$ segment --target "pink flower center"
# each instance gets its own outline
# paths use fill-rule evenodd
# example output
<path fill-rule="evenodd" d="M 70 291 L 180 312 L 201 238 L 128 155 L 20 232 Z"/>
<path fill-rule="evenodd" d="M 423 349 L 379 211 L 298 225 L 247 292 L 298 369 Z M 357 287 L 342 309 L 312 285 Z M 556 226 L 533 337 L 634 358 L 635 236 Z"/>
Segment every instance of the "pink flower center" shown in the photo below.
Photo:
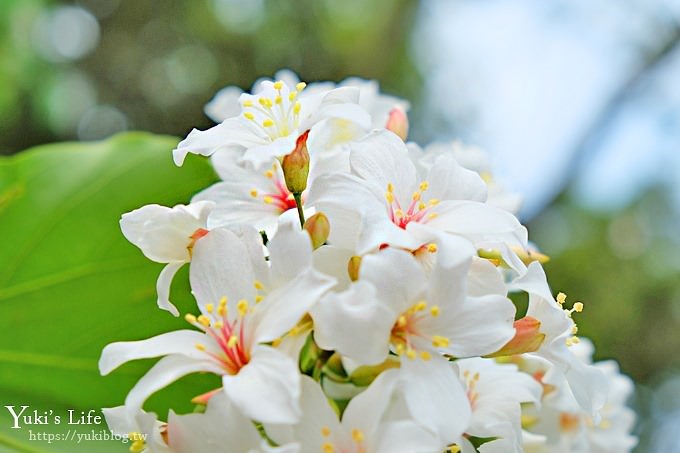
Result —
<path fill-rule="evenodd" d="M 431 210 L 440 202 L 436 199 L 430 199 L 426 202 L 422 200 L 423 193 L 427 190 L 429 185 L 426 180 L 419 184 L 419 190 L 414 192 L 412 195 L 410 204 L 404 209 L 401 205 L 399 200 L 394 193 L 394 186 L 389 182 L 385 194 L 387 205 L 387 210 L 391 221 L 397 226 L 403 229 L 411 222 L 426 223 L 438 215 Z"/>

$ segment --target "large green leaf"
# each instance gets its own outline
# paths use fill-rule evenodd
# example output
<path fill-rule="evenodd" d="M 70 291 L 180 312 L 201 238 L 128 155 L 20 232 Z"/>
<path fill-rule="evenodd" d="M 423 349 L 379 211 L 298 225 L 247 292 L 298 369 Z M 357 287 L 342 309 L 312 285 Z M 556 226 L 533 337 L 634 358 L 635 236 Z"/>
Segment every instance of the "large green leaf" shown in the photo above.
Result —
<path fill-rule="evenodd" d="M 48 451 L 75 451 L 78 446 L 72 442 L 28 442 L 28 427 L 18 430 L 10 429 L 11 419 L 5 405 L 25 405 L 62 415 L 62 426 L 68 409 L 79 411 L 121 405 L 126 394 L 150 363 L 130 363 L 105 378 L 98 374 L 97 361 L 102 348 L 111 341 L 139 339 L 187 325 L 182 321 L 155 307 L 155 281 L 163 265 L 150 262 L 121 235 L 118 222 L 121 214 L 149 203 L 168 205 L 187 202 L 191 195 L 214 181 L 214 174 L 204 159 L 189 159 L 183 168 L 173 166 L 170 151 L 177 142 L 174 138 L 129 132 L 98 143 L 66 143 L 43 146 L 0 160 L 0 400 L 0 449 L 14 442 Z M 170 399 L 180 411 L 189 409 L 188 398 L 215 384 L 199 376 L 182 381 L 151 400 L 149 406 L 165 415 Z M 173 299 L 182 311 L 193 311 L 184 271 L 179 274 L 173 289 Z M 86 443 L 81 451 L 104 451 L 105 442 Z M 67 431 L 68 427 L 50 426 L 46 429 Z M 103 429 L 105 425 L 85 427 Z"/>

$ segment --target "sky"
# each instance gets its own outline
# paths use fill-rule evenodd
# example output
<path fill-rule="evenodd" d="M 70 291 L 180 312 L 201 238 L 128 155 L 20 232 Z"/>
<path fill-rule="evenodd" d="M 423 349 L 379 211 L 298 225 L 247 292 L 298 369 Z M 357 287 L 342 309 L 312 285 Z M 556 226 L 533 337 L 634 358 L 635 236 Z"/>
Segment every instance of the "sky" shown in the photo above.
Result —
<path fill-rule="evenodd" d="M 469 0 L 463 1 L 427 0 L 422 2 L 412 49 L 426 80 L 426 110 L 444 120 L 430 126 L 430 133 L 443 139 L 459 136 L 465 141 L 484 147 L 495 159 L 497 177 L 509 187 L 521 193 L 525 200 L 521 213 L 525 219 L 533 217 L 567 185 L 572 187 L 571 194 L 584 205 L 598 209 L 616 209 L 624 207 L 638 196 L 642 190 L 659 181 L 666 182 L 680 208 L 680 77 L 680 49 L 676 49 L 647 70 L 649 58 L 678 32 L 680 25 L 680 2 L 672 0 L 593 0 L 580 2 L 571 0 Z"/>

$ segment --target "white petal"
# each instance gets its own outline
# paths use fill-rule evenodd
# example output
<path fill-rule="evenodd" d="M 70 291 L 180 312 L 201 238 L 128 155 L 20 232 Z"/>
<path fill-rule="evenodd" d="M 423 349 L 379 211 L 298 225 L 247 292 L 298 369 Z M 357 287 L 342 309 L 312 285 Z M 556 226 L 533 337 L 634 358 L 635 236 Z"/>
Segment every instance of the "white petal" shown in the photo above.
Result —
<path fill-rule="evenodd" d="M 377 451 L 384 451 L 392 453 L 433 452 L 440 452 L 445 450 L 447 445 L 443 442 L 439 440 L 438 436 L 409 421 L 399 421 L 395 422 L 385 423 L 382 427 Z"/>
<path fill-rule="evenodd" d="M 375 286 L 377 295 L 395 314 L 399 315 L 413 304 L 419 296 L 423 295 L 426 285 L 426 277 L 422 268 L 410 253 L 388 247 L 377 254 L 365 256 L 362 260 L 359 277 L 363 280 L 370 282 Z"/>
<path fill-rule="evenodd" d="M 199 343 L 209 345 L 206 335 L 200 332 L 192 330 L 178 330 L 158 335 L 141 341 L 117 342 L 109 344 L 103 349 L 99 362 L 99 370 L 102 375 L 106 375 L 124 363 L 134 360 L 157 357 L 172 354 L 177 354 L 198 360 L 205 358 L 205 353 L 196 349 L 195 345 Z"/>
<path fill-rule="evenodd" d="M 402 203 L 410 202 L 412 193 L 416 188 L 416 170 L 409 158 L 406 147 L 402 140 L 392 132 L 385 130 L 381 130 L 373 132 L 363 139 L 350 145 L 351 152 L 350 159 L 351 168 L 353 173 L 375 186 L 384 193 L 389 183 L 393 184 L 395 197 Z"/>
<path fill-rule="evenodd" d="M 211 362 L 194 360 L 180 355 L 170 355 L 163 358 L 159 361 L 140 379 L 127 396 L 125 402 L 128 412 L 131 416 L 137 413 L 142 407 L 144 402 L 149 396 L 184 376 L 192 373 L 205 371 L 214 372 L 216 367 Z"/>
<path fill-rule="evenodd" d="M 173 158 L 176 165 L 181 166 L 187 154 L 191 153 L 206 156 L 208 156 L 221 149 L 231 147 L 233 148 L 238 147 L 246 148 L 260 145 L 267 142 L 249 122 L 241 117 L 235 117 L 226 120 L 218 125 L 204 131 L 193 129 L 185 139 L 181 141 L 173 151 Z"/>
<path fill-rule="evenodd" d="M 186 262 L 191 259 L 187 248 L 190 243 L 192 234 L 199 228 L 205 228 L 208 213 L 214 205 L 212 202 L 204 201 L 190 206 L 178 205 L 172 208 L 156 205 L 147 205 L 123 215 L 120 221 L 121 230 L 126 238 L 132 243 L 141 249 L 145 256 L 154 261 L 163 263 L 176 262 Z"/>
<path fill-rule="evenodd" d="M 208 303 L 217 304 L 222 297 L 228 297 L 228 310 L 235 314 L 237 301 L 243 299 L 254 302 L 255 291 L 254 284 L 255 278 L 247 247 L 233 232 L 225 229 L 218 229 L 212 231 L 196 243 L 193 254 L 193 258 L 190 270 L 190 278 L 192 290 L 202 311 Z"/>
<path fill-rule="evenodd" d="M 268 342 L 278 338 L 295 326 L 305 313 L 309 311 L 322 295 L 330 289 L 335 283 L 334 279 L 309 268 L 293 280 L 269 293 L 261 303 L 255 305 L 251 319 L 255 327 L 252 338 L 255 343 Z"/>
<path fill-rule="evenodd" d="M 511 245 L 515 245 L 526 248 L 527 242 L 527 231 L 512 214 L 498 208 L 481 203 L 469 201 L 441 201 L 436 207 L 437 217 L 428 221 L 427 226 L 463 236 L 476 243 L 487 241 L 503 241 Z"/>
<path fill-rule="evenodd" d="M 294 133 L 285 137 L 280 137 L 273 141 L 268 141 L 259 145 L 249 147 L 243 156 L 242 161 L 253 165 L 255 168 L 260 169 L 271 164 L 276 157 L 284 156 L 294 150 L 298 134 Z"/>
<path fill-rule="evenodd" d="M 347 289 L 351 283 L 348 271 L 348 264 L 350 259 L 354 254 L 352 250 L 337 247 L 329 245 L 319 248 L 313 252 L 313 267 L 319 271 L 325 274 L 336 278 L 338 282 L 334 288 L 335 291 L 341 291 Z"/>
<path fill-rule="evenodd" d="M 303 415 L 300 421 L 294 428 L 296 436 L 302 444 L 304 452 L 321 452 L 321 446 L 329 440 L 322 435 L 323 428 L 327 428 L 333 433 L 341 432 L 342 428 L 337 416 L 329 404 L 326 396 L 323 392 L 319 384 L 307 376 L 302 376 L 301 382 L 302 386 L 301 405 Z"/>
<path fill-rule="evenodd" d="M 387 410 L 399 379 L 399 372 L 396 370 L 388 370 L 383 372 L 373 381 L 369 387 L 350 401 L 343 415 L 342 424 L 348 428 L 358 428 L 362 430 L 368 438 L 374 437 L 380 426 L 382 420 Z"/>
<path fill-rule="evenodd" d="M 241 89 L 235 86 L 230 86 L 220 89 L 211 100 L 204 106 L 204 113 L 218 124 L 226 119 L 237 116 L 241 113 L 241 107 L 238 101 L 240 96 L 243 92 Z"/>
<path fill-rule="evenodd" d="M 280 286 L 293 279 L 304 270 L 311 267 L 312 257 L 312 244 L 308 233 L 300 228 L 299 222 L 296 224 L 292 222 L 280 222 L 277 233 L 270 241 L 267 246 L 269 252 L 272 277 L 272 284 L 276 287 Z"/>
<path fill-rule="evenodd" d="M 388 356 L 390 332 L 396 318 L 396 314 L 377 299 L 375 287 L 366 281 L 358 281 L 351 285 L 346 291 L 339 293 L 329 293 L 312 309 L 311 313 L 315 326 L 315 340 L 320 347 L 327 350 L 334 350 L 360 363 L 369 365 L 381 363 Z"/>
<path fill-rule="evenodd" d="M 175 316 L 179 315 L 177 308 L 169 300 L 171 284 L 174 277 L 177 272 L 185 263 L 183 262 L 174 262 L 166 265 L 161 272 L 158 278 L 156 286 L 157 292 L 157 303 L 158 307 L 171 313 Z"/>
<path fill-rule="evenodd" d="M 427 177 L 429 183 L 429 187 L 427 193 L 427 197 L 443 200 L 468 200 L 482 202 L 486 201 L 487 195 L 487 189 L 486 185 L 478 173 L 469 170 L 459 165 L 453 156 L 449 155 L 441 155 L 436 160 Z"/>
<path fill-rule="evenodd" d="M 469 401 L 458 378 L 449 364 L 444 358 L 434 355 L 430 361 L 402 359 L 402 376 L 404 393 L 408 407 L 414 419 L 423 426 L 438 434 L 442 440 L 448 444 L 456 441 L 463 433 L 469 423 L 471 412 Z"/>
<path fill-rule="evenodd" d="M 261 442 L 261 438 L 253 423 L 238 410 L 234 404 L 226 396 L 225 392 L 219 392 L 209 400 L 205 413 L 197 414 L 177 415 L 171 411 L 168 420 L 168 430 L 169 444 L 173 452 L 181 453 L 210 452 L 222 451 L 226 445 L 233 451 L 243 452 L 258 448 Z"/>
<path fill-rule="evenodd" d="M 300 393 L 300 376 L 297 365 L 294 361 L 284 354 L 270 347 L 260 345 L 253 350 L 250 362 L 235 375 L 227 375 L 223 377 L 224 389 L 228 396 L 241 411 L 251 419 L 265 423 L 274 423 L 291 424 L 297 422 L 302 414 L 299 403 Z"/>

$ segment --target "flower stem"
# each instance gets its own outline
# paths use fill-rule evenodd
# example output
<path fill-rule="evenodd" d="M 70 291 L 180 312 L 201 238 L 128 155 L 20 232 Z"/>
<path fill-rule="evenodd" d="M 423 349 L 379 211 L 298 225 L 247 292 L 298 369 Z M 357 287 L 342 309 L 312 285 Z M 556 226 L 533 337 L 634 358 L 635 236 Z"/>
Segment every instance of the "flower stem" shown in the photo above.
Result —
<path fill-rule="evenodd" d="M 304 226 L 305 220 L 302 203 L 301 197 L 301 193 L 297 192 L 298 193 L 293 193 L 294 201 L 295 199 L 298 214 L 300 222 L 302 229 Z"/>

